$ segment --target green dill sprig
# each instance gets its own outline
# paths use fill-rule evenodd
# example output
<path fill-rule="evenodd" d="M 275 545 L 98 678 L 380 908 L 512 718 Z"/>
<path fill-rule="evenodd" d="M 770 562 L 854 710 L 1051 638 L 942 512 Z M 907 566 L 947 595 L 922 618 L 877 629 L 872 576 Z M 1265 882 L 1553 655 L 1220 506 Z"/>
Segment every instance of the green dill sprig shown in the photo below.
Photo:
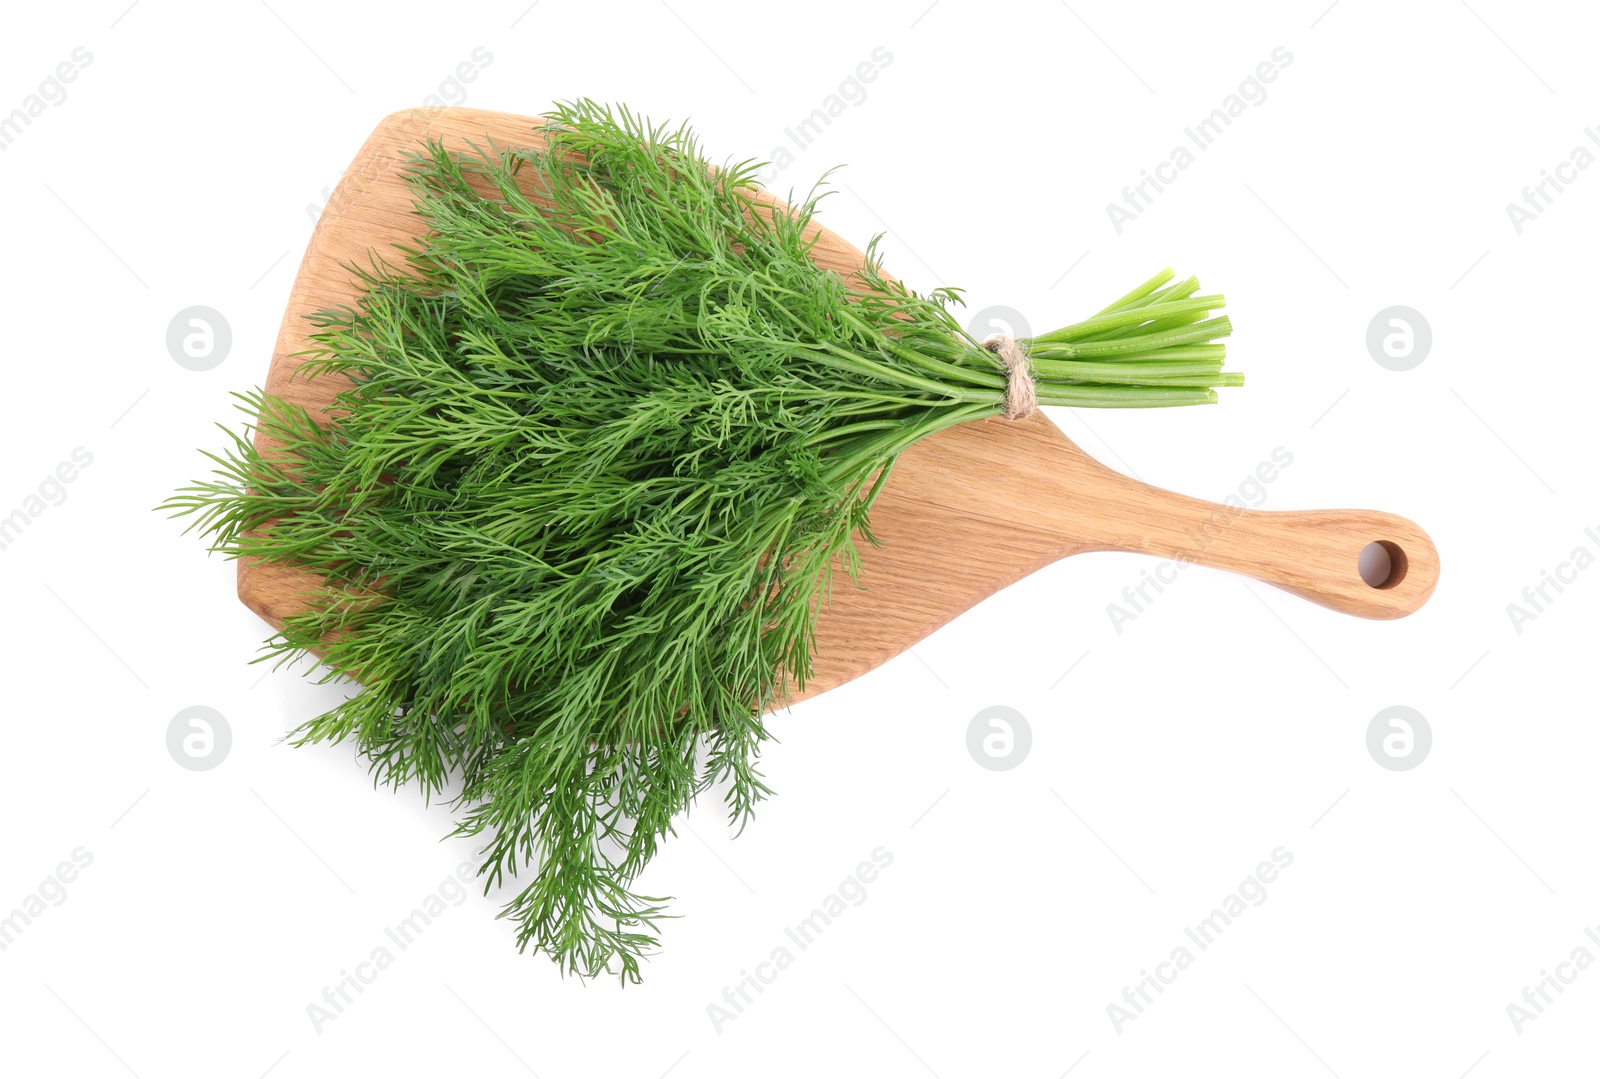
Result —
<path fill-rule="evenodd" d="M 540 147 L 420 148 L 408 168 L 424 238 L 397 259 L 356 269 L 366 293 L 356 306 L 318 313 L 306 372 L 350 380 L 326 415 L 256 392 L 238 398 L 253 422 L 216 456 L 214 478 L 181 489 L 164 504 L 229 556 L 316 567 L 329 595 L 267 642 L 269 658 L 319 654 L 329 673 L 357 677 L 361 690 L 295 732 L 296 743 L 353 741 L 380 782 L 438 792 L 460 775 L 458 834 L 482 840 L 485 889 L 509 885 L 516 936 L 576 974 L 638 980 L 640 959 L 656 945 L 664 900 L 637 892 L 634 882 L 697 794 L 722 783 L 731 817 L 742 824 L 769 791 L 757 767 L 768 712 L 813 672 L 813 627 L 835 564 L 854 570 L 857 543 L 870 538 L 870 508 L 900 451 L 938 430 L 1003 412 L 1008 378 L 1001 364 L 951 316 L 954 289 L 918 295 L 881 272 L 875 239 L 856 289 L 811 261 L 805 230 L 819 202 L 816 191 L 786 215 L 760 211 L 751 200 L 756 163 L 708 167 L 688 129 L 652 125 L 627 111 L 580 100 L 552 111 Z M 1090 319 L 1025 341 L 1042 405 L 1141 407 L 1207 403 L 1239 377 L 1224 371 L 1222 300 L 1164 271 Z M 258 432 L 280 447 L 263 454 L 251 441 Z"/>

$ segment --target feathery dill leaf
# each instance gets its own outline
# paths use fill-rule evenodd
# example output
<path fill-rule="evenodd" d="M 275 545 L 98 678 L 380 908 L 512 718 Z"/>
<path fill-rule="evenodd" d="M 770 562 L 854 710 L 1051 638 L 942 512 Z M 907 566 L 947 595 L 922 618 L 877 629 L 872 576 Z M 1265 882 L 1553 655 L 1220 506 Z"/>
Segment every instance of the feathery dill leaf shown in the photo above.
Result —
<path fill-rule="evenodd" d="M 327 579 L 329 599 L 288 621 L 266 647 L 272 658 L 318 653 L 329 670 L 359 678 L 360 692 L 297 730 L 296 743 L 354 741 L 379 781 L 437 792 L 461 775 L 457 833 L 483 840 L 485 889 L 510 884 L 516 936 L 576 974 L 638 980 L 640 960 L 656 945 L 664 900 L 636 892 L 635 880 L 698 794 L 724 783 L 728 810 L 741 823 L 770 792 L 757 768 L 766 712 L 779 705 L 785 676 L 802 686 L 812 671 L 813 624 L 835 564 L 853 567 L 874 498 L 899 451 L 937 430 L 1004 411 L 1004 369 L 949 313 L 955 290 L 919 295 L 881 274 L 873 241 L 857 292 L 810 260 L 805 230 L 819 202 L 815 192 L 786 215 L 759 211 L 751 201 L 755 164 L 708 167 L 688 129 L 652 125 L 626 110 L 581 101 L 555 107 L 542 129 L 542 149 L 422 145 L 407 171 L 423 236 L 397 260 L 356 269 L 366 293 L 356 306 L 318 313 L 306 372 L 350 380 L 326 415 L 257 392 L 238 396 L 254 423 L 215 456 L 215 477 L 180 490 L 164 504 L 229 556 L 313 566 Z M 1227 319 L 1206 317 L 1223 302 L 1165 271 L 1087 321 L 1027 341 L 1040 404 L 1136 407 L 1206 403 L 1239 376 L 1221 373 Z M 259 431 L 282 445 L 264 454 L 247 437 Z"/>

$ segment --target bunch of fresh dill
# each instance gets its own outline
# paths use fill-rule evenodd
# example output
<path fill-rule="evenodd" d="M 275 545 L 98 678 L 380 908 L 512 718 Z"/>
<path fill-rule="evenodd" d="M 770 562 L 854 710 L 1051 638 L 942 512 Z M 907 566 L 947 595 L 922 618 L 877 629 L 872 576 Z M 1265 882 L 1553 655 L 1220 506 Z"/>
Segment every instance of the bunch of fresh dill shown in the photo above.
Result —
<path fill-rule="evenodd" d="M 812 669 L 812 631 L 834 564 L 851 568 L 875 498 L 899 452 L 930 433 L 1004 410 L 1007 372 L 948 312 L 955 291 L 913 294 L 869 261 L 855 287 L 811 262 L 805 231 L 817 198 L 775 215 L 751 202 L 755 163 L 708 167 L 688 129 L 652 126 L 627 111 L 580 100 L 550 112 L 541 147 L 455 152 L 431 142 L 408 165 L 422 237 L 400 262 L 359 271 L 367 292 L 356 308 L 320 312 L 307 372 L 349 378 L 333 409 L 318 415 L 263 393 L 240 394 L 241 406 L 280 448 L 264 452 L 236 433 L 211 479 L 182 489 L 165 503 L 228 555 L 316 567 L 332 597 L 288 622 L 266 649 L 280 659 L 316 652 L 331 671 L 358 678 L 360 692 L 296 731 L 297 743 L 353 740 L 381 781 L 436 792 L 460 774 L 458 834 L 483 838 L 485 889 L 516 879 L 522 886 L 505 909 L 519 935 L 572 972 L 636 980 L 663 913 L 662 900 L 636 893 L 635 880 L 696 794 L 723 782 L 732 816 L 741 823 L 768 791 L 756 766 L 766 712 L 779 705 L 785 677 L 802 686 Z M 1228 319 L 1207 317 L 1222 301 L 1165 272 L 1084 322 L 1026 341 L 1041 405 L 1124 406 L 1203 404 L 1238 376 L 1220 373 Z"/>

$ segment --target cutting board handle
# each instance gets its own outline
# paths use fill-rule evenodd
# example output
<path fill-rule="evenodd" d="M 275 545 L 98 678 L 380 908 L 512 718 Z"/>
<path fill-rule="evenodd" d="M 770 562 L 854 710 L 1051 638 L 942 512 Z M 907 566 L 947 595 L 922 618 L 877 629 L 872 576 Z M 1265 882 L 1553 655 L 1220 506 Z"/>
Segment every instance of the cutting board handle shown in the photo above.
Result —
<path fill-rule="evenodd" d="M 1241 573 L 1338 611 L 1369 618 L 1393 620 L 1421 608 L 1435 588 L 1439 574 L 1439 555 L 1429 536 L 1411 520 L 1384 512 L 1356 509 L 1296 511 L 1263 511 L 1215 503 L 1170 492 L 1118 475 L 1114 487 L 1123 527 L 1108 529 L 1115 537 L 1101 549 L 1138 552 Z M 1368 556 L 1376 563 L 1367 573 L 1377 584 L 1369 584 L 1362 572 L 1363 550 L 1373 543 L 1382 548 Z M 1381 570 L 1385 555 L 1389 566 L 1385 575 Z"/>
<path fill-rule="evenodd" d="M 1037 557 L 1034 569 L 1056 558 L 1092 551 L 1132 552 L 1237 572 L 1347 614 L 1389 620 L 1417 611 L 1432 594 L 1439 576 L 1439 556 L 1429 536 L 1411 520 L 1389 513 L 1359 509 L 1267 511 L 1208 501 L 1161 489 L 1111 469 L 1081 450 L 1042 414 L 1017 422 L 999 419 L 965 425 L 907 449 L 891 483 L 897 495 L 964 519 L 959 535 L 943 537 L 945 544 L 966 552 L 1004 549 L 1022 565 Z M 1361 575 L 1362 551 L 1372 544 L 1380 544 L 1391 565 L 1386 578 L 1371 586 Z M 1144 586 L 1147 601 L 1155 584 L 1171 583 L 1172 568 L 1150 567 L 1155 583 Z M 908 595 L 922 578 L 908 577 Z M 936 555 L 923 552 L 916 559 L 925 564 Z M 884 533 L 904 544 L 910 537 Z"/>

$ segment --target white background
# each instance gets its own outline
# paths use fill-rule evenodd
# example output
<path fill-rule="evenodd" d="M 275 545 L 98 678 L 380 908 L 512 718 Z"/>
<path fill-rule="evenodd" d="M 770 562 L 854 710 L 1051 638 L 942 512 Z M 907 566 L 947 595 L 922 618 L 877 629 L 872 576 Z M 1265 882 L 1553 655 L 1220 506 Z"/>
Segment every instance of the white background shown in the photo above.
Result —
<path fill-rule="evenodd" d="M 1519 1033 L 1506 1009 L 1600 927 L 1593 655 L 1600 570 L 1587 569 L 1518 633 L 1506 609 L 1600 530 L 1593 471 L 1597 371 L 1592 319 L 1600 169 L 1588 169 L 1518 234 L 1505 211 L 1599 124 L 1594 21 L 1581 5 L 1442 0 L 1229 4 L 818 2 L 801 8 L 716 3 L 358 4 L 109 2 L 10 8 L 0 43 L 0 115 L 83 45 L 93 61 L 0 155 L 7 335 L 0 517 L 18 507 L 80 445 L 94 460 L 0 557 L 5 708 L 0 915 L 25 902 L 77 847 L 94 860 L 0 955 L 0 1068 L 21 1074 L 283 1077 L 384 1073 L 570 1076 L 899 1075 L 1572 1075 L 1593 1067 L 1600 971 L 1586 970 Z M 425 100 L 479 45 L 490 53 L 464 103 L 525 114 L 580 94 L 695 123 L 713 157 L 763 157 L 881 45 L 893 61 L 772 186 L 799 188 L 846 162 L 822 219 L 858 244 L 885 230 L 888 265 L 915 287 L 964 286 L 972 310 L 1007 304 L 1040 329 L 1081 318 L 1165 264 L 1229 295 L 1231 364 L 1250 379 L 1212 409 L 1051 414 L 1070 436 L 1105 462 L 1163 487 L 1220 500 L 1281 446 L 1294 458 L 1267 490 L 1266 508 L 1371 507 L 1405 514 L 1430 531 L 1444 559 L 1441 586 L 1421 613 L 1390 624 L 1350 618 L 1224 573 L 1192 568 L 1119 634 L 1106 610 L 1153 562 L 1109 553 L 1070 559 L 993 598 L 877 672 L 775 718 L 765 769 L 779 795 L 736 842 L 707 803 L 641 882 L 680 913 L 639 988 L 564 980 L 543 957 L 517 954 L 494 895 L 453 906 L 320 1033 L 306 1011 L 473 852 L 415 792 L 376 792 L 348 748 L 292 750 L 277 740 L 343 691 L 247 663 L 267 629 L 233 599 L 233 568 L 150 507 L 202 471 L 234 392 L 259 384 L 316 206 L 377 120 Z M 1280 45 L 1294 58 L 1253 105 L 1121 235 L 1105 210 Z M 1281 844 L 1294 864 L 1138 1018 L 1117 1028 L 1106 1011 Z M 719 1032 L 708 1009 L 879 845 L 895 859 L 852 907 Z M 234 335 L 227 361 L 203 374 L 176 365 L 164 341 L 173 314 L 198 303 L 223 313 Z M 1423 364 L 1399 374 L 1375 364 L 1364 341 L 1373 314 L 1398 303 L 1422 312 L 1435 339 Z M 998 703 L 1028 717 L 1032 753 L 1010 772 L 980 769 L 965 749 L 968 721 Z M 213 771 L 180 769 L 165 746 L 169 721 L 191 704 L 225 714 L 234 745 Z M 1411 771 L 1380 768 L 1365 743 L 1375 713 L 1402 703 L 1428 718 L 1433 750 Z"/>

